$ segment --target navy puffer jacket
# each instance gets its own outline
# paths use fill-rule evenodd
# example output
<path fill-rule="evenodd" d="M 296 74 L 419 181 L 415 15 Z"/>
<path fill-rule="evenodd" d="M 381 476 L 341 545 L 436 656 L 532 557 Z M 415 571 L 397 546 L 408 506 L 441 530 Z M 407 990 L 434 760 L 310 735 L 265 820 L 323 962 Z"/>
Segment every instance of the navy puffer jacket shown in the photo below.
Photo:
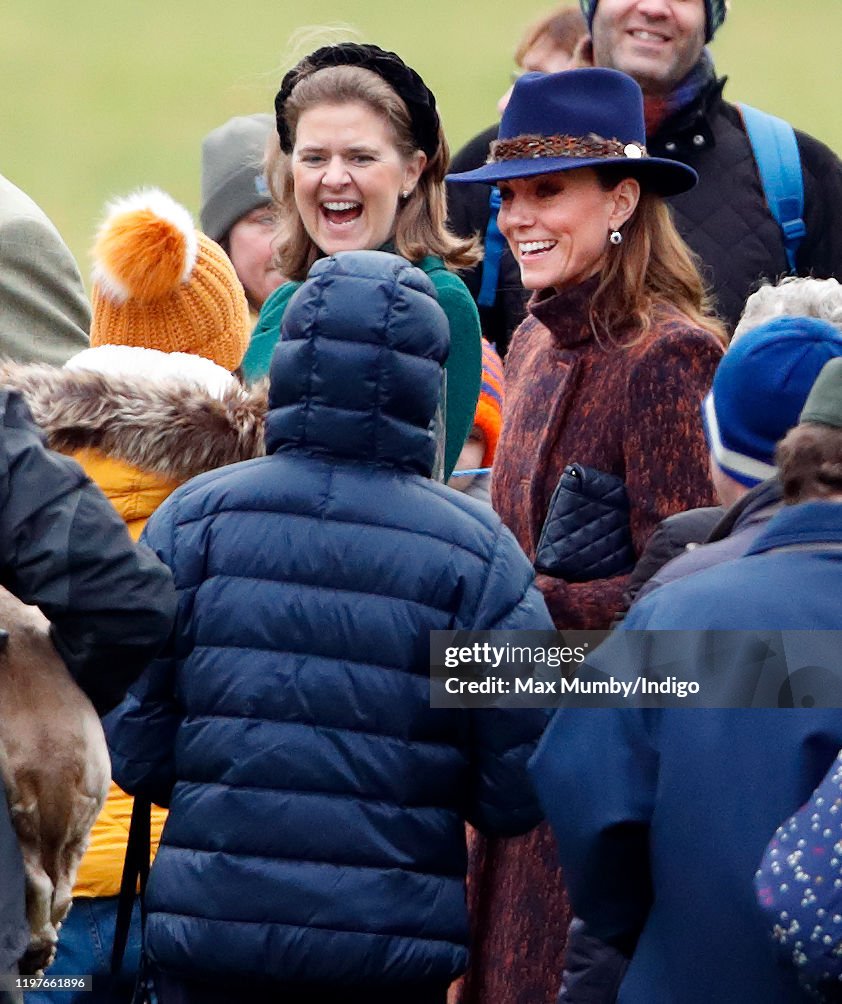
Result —
<path fill-rule="evenodd" d="M 439 629 L 553 629 L 528 561 L 491 509 L 428 479 L 436 444 L 432 427 L 449 333 L 429 279 L 401 259 L 379 252 L 349 252 L 318 262 L 287 311 L 271 374 L 268 456 L 201 476 L 178 490 L 150 519 L 145 538 L 173 570 L 182 605 L 170 657 L 155 662 L 107 724 L 115 774 L 119 784 L 172 806 L 148 888 L 148 949 L 155 964 L 171 973 L 222 984 L 256 978 L 285 989 L 364 991 L 365 1000 L 402 1000 L 404 991 L 441 991 L 467 964 L 464 819 L 489 832 L 517 835 L 539 819 L 524 767 L 544 723 L 543 711 L 438 711 L 429 707 L 429 631 Z"/>

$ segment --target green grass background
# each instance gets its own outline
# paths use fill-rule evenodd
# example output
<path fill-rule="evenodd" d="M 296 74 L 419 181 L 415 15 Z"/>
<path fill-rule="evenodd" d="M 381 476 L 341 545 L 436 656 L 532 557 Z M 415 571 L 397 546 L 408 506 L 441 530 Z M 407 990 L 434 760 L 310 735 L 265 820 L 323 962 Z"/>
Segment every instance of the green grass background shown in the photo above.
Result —
<path fill-rule="evenodd" d="M 234 114 L 270 109 L 282 74 L 295 60 L 327 38 L 316 26 L 343 24 L 356 28 L 358 38 L 394 49 L 418 69 L 437 95 L 453 149 L 494 119 L 496 99 L 508 83 L 512 51 L 523 28 L 552 5 L 534 0 L 422 0 L 413 4 L 391 0 L 295 2 L 179 0 L 0 0 L 0 171 L 25 190 L 54 218 L 87 276 L 90 238 L 106 200 L 144 183 L 162 186 L 196 212 L 199 204 L 199 152 L 202 135 Z M 712 47 L 719 72 L 729 74 L 728 95 L 778 113 L 842 151 L 842 117 L 839 113 L 838 47 L 842 32 L 842 0 L 733 0 L 731 14 Z"/>

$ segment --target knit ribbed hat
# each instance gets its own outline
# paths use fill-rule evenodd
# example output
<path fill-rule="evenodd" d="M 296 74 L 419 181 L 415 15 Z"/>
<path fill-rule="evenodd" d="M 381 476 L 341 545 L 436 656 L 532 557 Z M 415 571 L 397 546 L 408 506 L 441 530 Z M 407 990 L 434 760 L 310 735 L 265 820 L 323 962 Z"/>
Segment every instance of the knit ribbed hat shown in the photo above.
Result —
<path fill-rule="evenodd" d="M 482 382 L 473 425 L 479 426 L 485 436 L 485 449 L 481 466 L 490 467 L 493 463 L 502 424 L 502 414 L 504 391 L 502 359 L 488 340 L 482 339 Z"/>
<path fill-rule="evenodd" d="M 184 352 L 207 358 L 231 372 L 240 365 L 250 339 L 250 318 L 244 290 L 228 257 L 217 244 L 195 228 L 189 212 L 160 189 L 144 189 L 109 204 L 93 248 L 91 345 L 125 345 L 155 349 L 166 352 Z"/>
<path fill-rule="evenodd" d="M 262 162 L 268 137 L 274 132 L 275 122 L 273 117 L 265 112 L 251 115 L 234 117 L 208 134 L 202 143 L 201 190 L 200 222 L 202 230 L 214 240 L 219 241 L 225 238 L 233 225 L 246 214 L 270 203 L 271 197 L 263 172 Z"/>
<path fill-rule="evenodd" d="M 705 399 L 702 409 L 708 446 L 719 467 L 738 482 L 749 487 L 775 475 L 774 455 L 777 442 L 796 424 L 817 377 L 829 360 L 842 356 L 842 335 L 829 323 L 814 318 L 780 317 L 747 332 L 731 345 L 716 370 L 711 391 Z"/>
<path fill-rule="evenodd" d="M 706 18 L 706 41 L 710 41 L 717 30 L 723 22 L 727 14 L 727 0 L 705 0 Z M 589 29 L 592 29 L 593 20 L 597 6 L 599 0 L 579 0 L 581 9 L 587 21 Z"/>
<path fill-rule="evenodd" d="M 810 391 L 800 418 L 800 423 L 808 422 L 821 424 L 842 429 L 842 358 L 834 358 L 824 366 Z"/>

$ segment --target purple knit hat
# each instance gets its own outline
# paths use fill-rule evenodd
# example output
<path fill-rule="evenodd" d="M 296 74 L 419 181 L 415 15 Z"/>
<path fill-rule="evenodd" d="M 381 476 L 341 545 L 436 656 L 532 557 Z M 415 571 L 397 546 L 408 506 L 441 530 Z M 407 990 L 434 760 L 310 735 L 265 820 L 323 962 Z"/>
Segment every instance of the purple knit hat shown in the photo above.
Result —
<path fill-rule="evenodd" d="M 716 31 L 721 25 L 725 19 L 727 12 L 726 0 L 705 0 L 705 5 L 707 18 L 706 41 L 710 41 Z M 581 9 L 591 30 L 598 0 L 579 0 Z"/>

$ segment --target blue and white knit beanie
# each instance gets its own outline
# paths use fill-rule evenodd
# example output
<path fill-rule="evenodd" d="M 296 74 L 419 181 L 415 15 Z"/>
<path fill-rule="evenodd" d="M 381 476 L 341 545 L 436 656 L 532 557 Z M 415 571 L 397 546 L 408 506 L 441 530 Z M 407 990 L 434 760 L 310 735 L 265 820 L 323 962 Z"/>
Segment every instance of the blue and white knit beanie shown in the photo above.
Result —
<path fill-rule="evenodd" d="M 705 5 L 707 18 L 706 41 L 710 41 L 725 19 L 727 12 L 727 0 L 705 0 Z M 579 0 L 581 9 L 591 30 L 598 0 Z"/>
<path fill-rule="evenodd" d="M 775 475 L 774 457 L 776 444 L 797 423 L 813 384 L 827 362 L 842 355 L 842 334 L 830 323 L 813 318 L 779 317 L 747 332 L 729 348 L 716 370 L 712 388 L 701 406 L 709 450 L 722 470 L 744 486 L 751 487 Z"/>

